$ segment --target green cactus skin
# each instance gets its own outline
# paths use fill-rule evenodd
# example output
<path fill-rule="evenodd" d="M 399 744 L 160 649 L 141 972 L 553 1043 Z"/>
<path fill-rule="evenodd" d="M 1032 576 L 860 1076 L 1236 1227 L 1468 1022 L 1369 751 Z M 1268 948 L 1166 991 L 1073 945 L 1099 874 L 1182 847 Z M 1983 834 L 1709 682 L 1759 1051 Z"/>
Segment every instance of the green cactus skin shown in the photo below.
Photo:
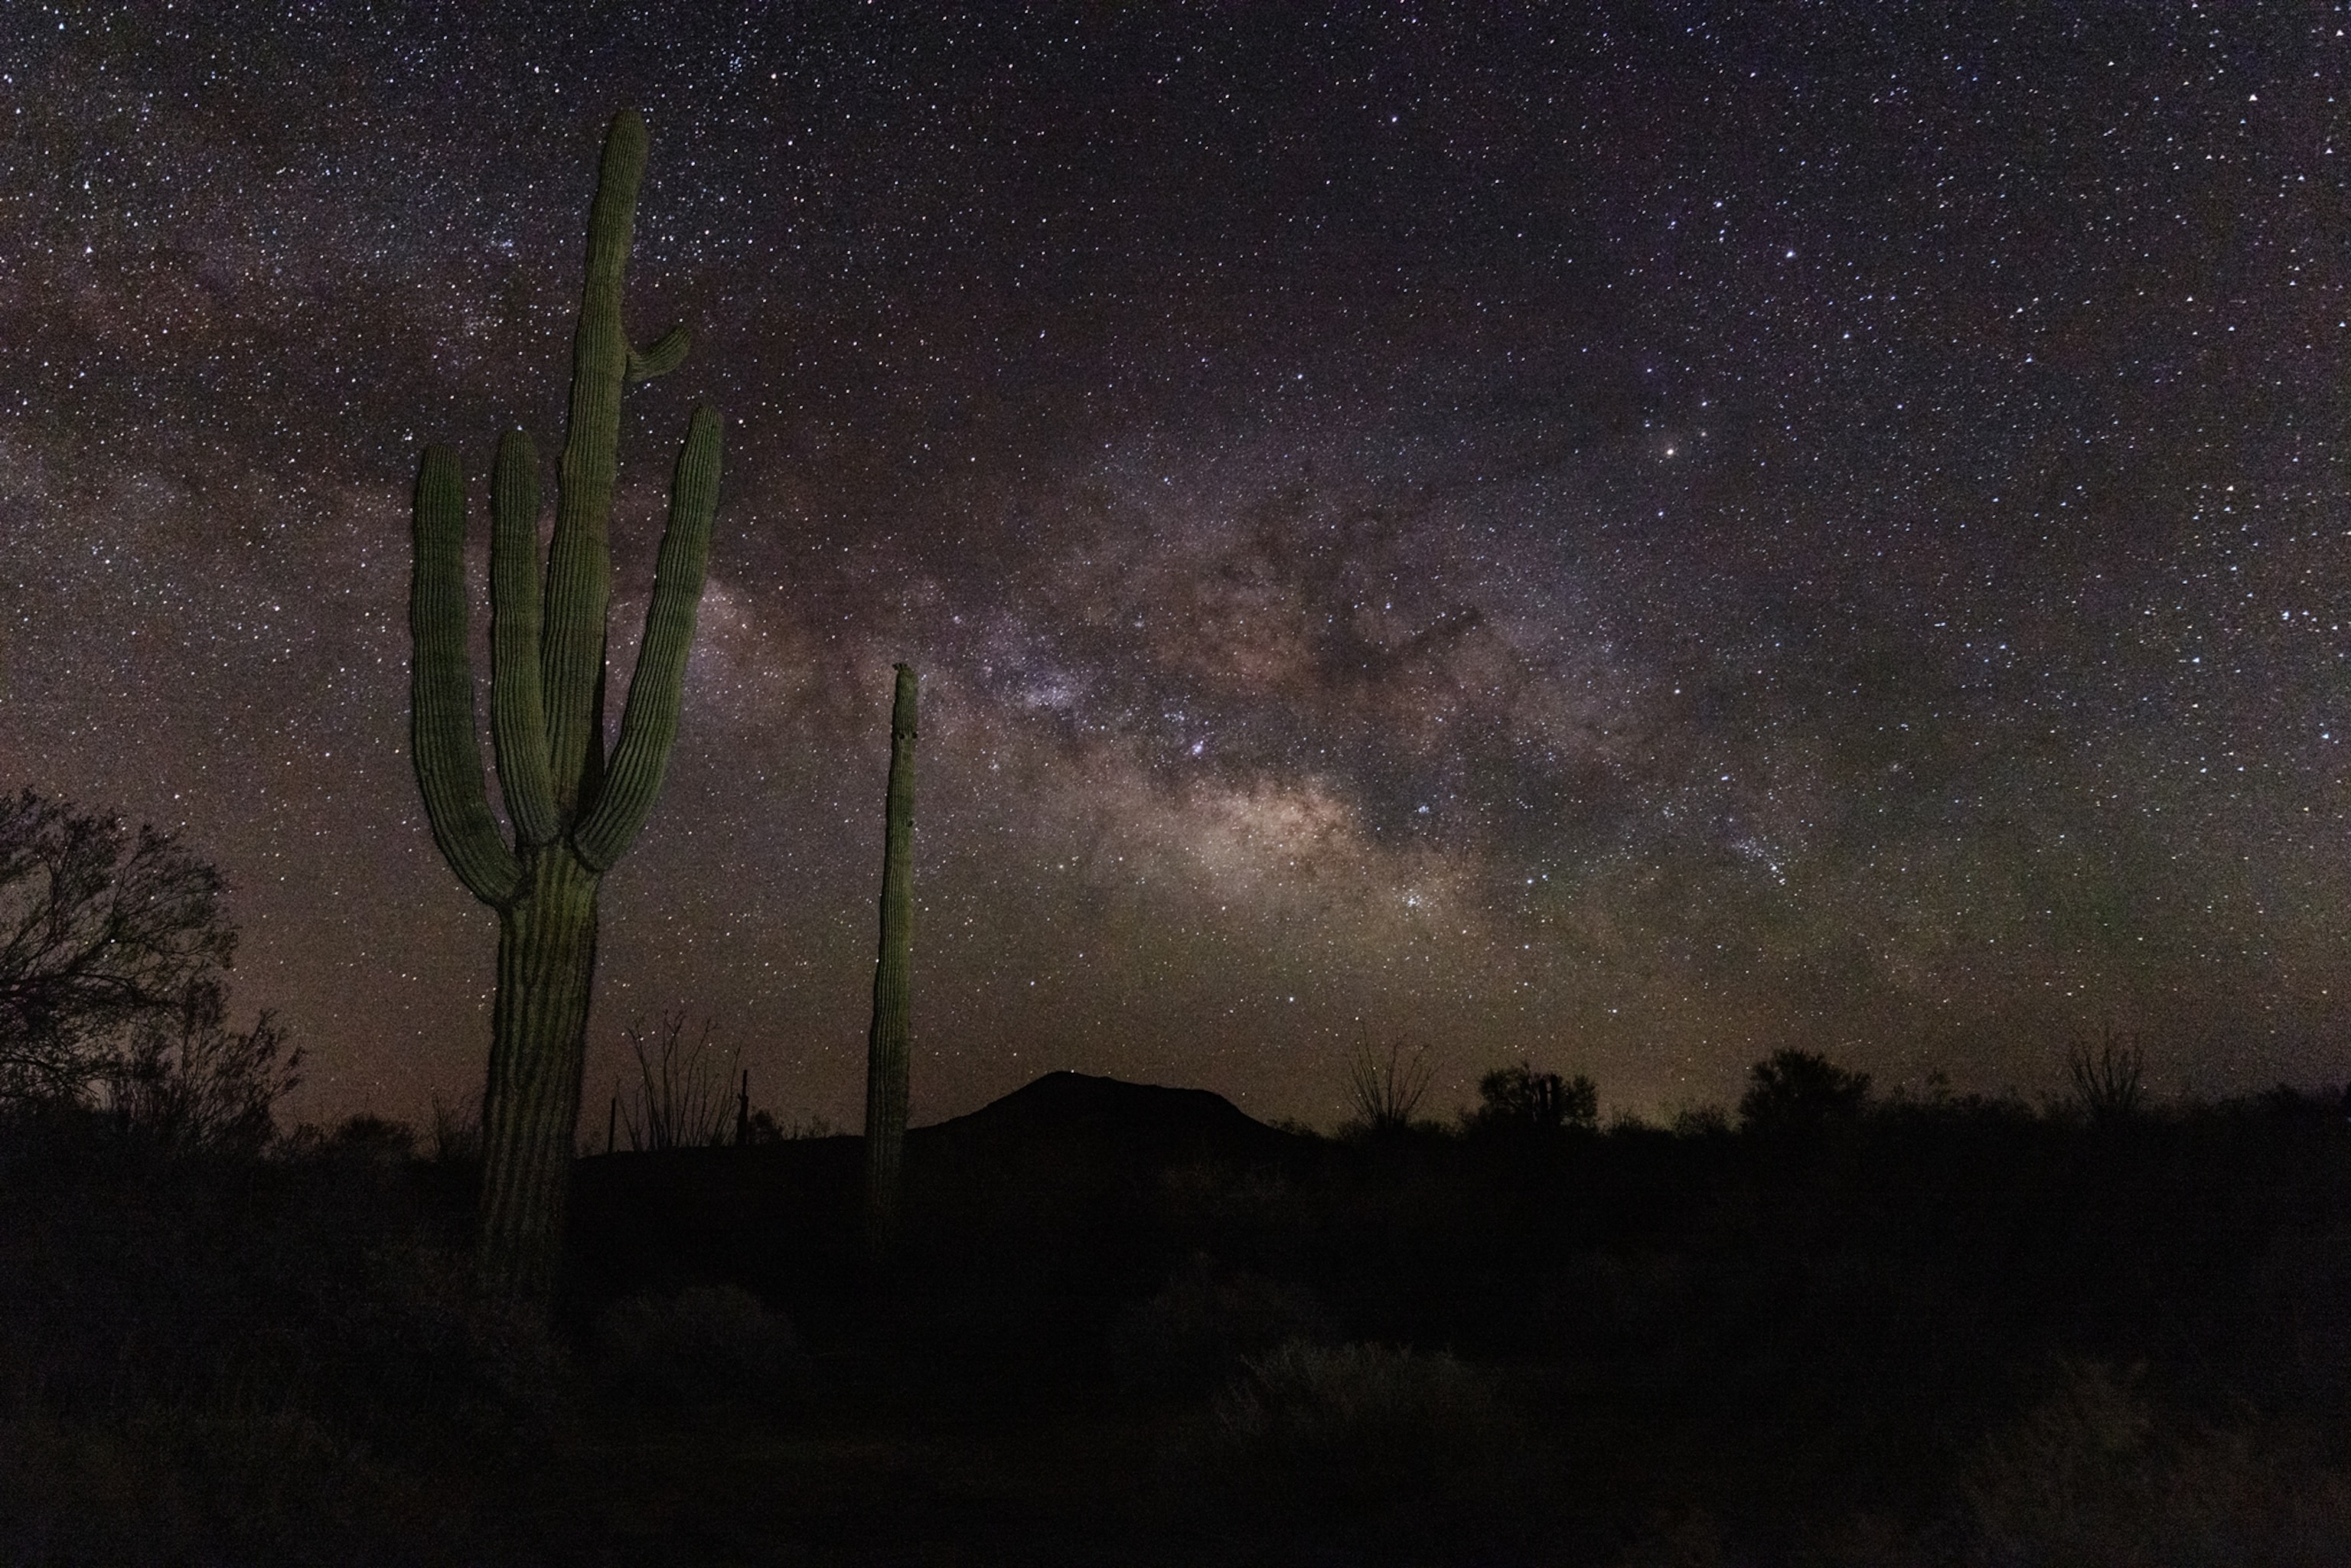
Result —
<path fill-rule="evenodd" d="M 576 1128 L 595 958 L 600 878 L 628 848 L 657 799 L 671 753 L 716 504 L 722 439 L 719 414 L 696 407 L 678 458 L 643 642 L 610 765 L 604 750 L 605 656 L 611 580 L 608 528 L 615 478 L 621 387 L 676 367 L 689 342 L 680 328 L 643 351 L 629 346 L 621 320 L 622 287 L 648 141 L 641 115 L 622 111 L 607 133 L 592 210 L 554 533 L 542 586 L 538 551 L 538 458 L 528 434 L 511 431 L 499 443 L 491 482 L 492 727 L 498 777 L 515 841 L 508 847 L 488 806 L 475 721 L 464 567 L 465 500 L 456 456 L 447 446 L 429 446 L 421 464 L 414 505 L 413 755 L 434 840 L 462 884 L 499 915 L 496 986 L 484 1113 L 484 1170 L 475 1267 L 483 1288 L 504 1300 L 544 1304 L 554 1288 Z"/>
<path fill-rule="evenodd" d="M 885 835 L 879 941 L 870 1032 L 865 1127 L 866 1173 L 866 1239 L 869 1256 L 878 1259 L 889 1252 L 897 1230 L 904 1141 L 907 1124 L 911 1019 L 912 857 L 914 750 L 917 735 L 917 674 L 908 664 L 896 664 L 891 733 L 892 747 L 885 800 Z"/>

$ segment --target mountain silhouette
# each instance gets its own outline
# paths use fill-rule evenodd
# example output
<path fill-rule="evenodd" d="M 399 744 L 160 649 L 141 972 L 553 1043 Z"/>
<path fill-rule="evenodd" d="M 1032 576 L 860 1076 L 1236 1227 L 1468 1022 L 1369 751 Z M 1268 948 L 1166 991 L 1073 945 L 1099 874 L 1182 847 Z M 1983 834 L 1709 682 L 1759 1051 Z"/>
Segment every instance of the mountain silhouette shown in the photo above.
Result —
<path fill-rule="evenodd" d="M 902 1270 L 954 1284 L 966 1301 L 994 1303 L 988 1316 L 1066 1320 L 1155 1282 L 1181 1252 L 1165 1220 L 1167 1178 L 1188 1166 L 1279 1168 L 1311 1156 L 1313 1140 L 1264 1125 L 1214 1092 L 1056 1071 L 967 1115 L 910 1130 L 906 1136 Z M 575 1281 L 584 1300 L 707 1282 L 732 1282 L 818 1316 L 862 1272 L 859 1207 L 863 1168 L 862 1138 L 849 1134 L 758 1145 L 595 1156 L 578 1162 L 569 1249 Z"/>
<path fill-rule="evenodd" d="M 910 1146 L 959 1158 L 1023 1159 L 1042 1151 L 1071 1156 L 1088 1155 L 1123 1168 L 1123 1175 L 1143 1175 L 1176 1159 L 1205 1157 L 1279 1159 L 1303 1141 L 1255 1121 L 1222 1096 L 1205 1090 L 1144 1084 L 1063 1071 L 1048 1073 L 977 1111 L 909 1133 Z"/>

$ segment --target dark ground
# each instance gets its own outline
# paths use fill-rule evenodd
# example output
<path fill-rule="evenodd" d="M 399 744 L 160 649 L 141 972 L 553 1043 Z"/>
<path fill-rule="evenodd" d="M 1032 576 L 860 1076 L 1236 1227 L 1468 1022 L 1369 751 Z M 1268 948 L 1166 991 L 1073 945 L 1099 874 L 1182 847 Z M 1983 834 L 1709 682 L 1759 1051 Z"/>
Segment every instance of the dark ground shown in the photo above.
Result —
<path fill-rule="evenodd" d="M 2351 1562 L 2351 1130 L 2336 1100 L 2294 1093 L 2100 1121 L 1991 1101 L 1891 1103 L 1813 1126 L 1453 1133 L 1425 1127 L 1340 1142 L 1260 1126 L 1215 1095 L 1056 1073 L 973 1115 L 909 1134 L 907 1229 L 888 1269 L 865 1265 L 855 1224 L 861 1148 L 853 1137 L 584 1159 L 578 1167 L 569 1280 L 551 1334 L 482 1310 L 462 1287 L 469 1166 L 414 1154 L 402 1130 L 360 1123 L 244 1156 L 161 1150 L 81 1118 L 20 1119 L 0 1144 L 0 1548 L 8 1562 L 748 1563 L 2186 1563 Z"/>

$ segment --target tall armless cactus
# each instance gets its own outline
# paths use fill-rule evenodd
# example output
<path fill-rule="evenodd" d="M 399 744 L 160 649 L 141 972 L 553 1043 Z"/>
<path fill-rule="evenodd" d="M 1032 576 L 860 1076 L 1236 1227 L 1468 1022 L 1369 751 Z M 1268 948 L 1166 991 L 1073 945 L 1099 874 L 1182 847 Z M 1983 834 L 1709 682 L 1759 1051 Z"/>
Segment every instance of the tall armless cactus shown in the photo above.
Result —
<path fill-rule="evenodd" d="M 885 795 L 885 836 L 879 941 L 870 1033 L 866 1121 L 866 1232 L 869 1255 L 879 1258 L 889 1250 L 896 1228 L 904 1139 L 907 1123 L 910 1028 L 912 837 L 914 796 L 914 755 L 916 737 L 917 677 L 912 667 L 901 663 L 896 670 L 891 731 L 891 758 Z"/>
<path fill-rule="evenodd" d="M 595 956 L 600 878 L 628 848 L 658 796 L 675 733 L 683 681 L 705 570 L 720 470 L 721 421 L 710 407 L 695 409 L 676 465 L 653 596 L 615 747 L 604 749 L 605 650 L 611 570 L 608 546 L 622 386 L 675 368 L 688 346 L 683 328 L 642 350 L 628 344 L 621 317 L 622 285 L 647 145 L 643 118 L 624 110 L 610 125 L 592 204 L 553 539 L 540 583 L 537 455 L 527 434 L 510 431 L 498 445 L 491 484 L 492 727 L 497 773 L 515 841 L 509 848 L 489 810 L 475 730 L 463 559 L 465 504 L 455 452 L 438 444 L 424 452 L 415 493 L 413 597 L 413 756 L 434 839 L 460 882 L 500 919 L 492 1041 L 484 1105 L 484 1170 L 476 1260 L 482 1285 L 509 1300 L 544 1301 L 554 1282 L 575 1135 Z"/>

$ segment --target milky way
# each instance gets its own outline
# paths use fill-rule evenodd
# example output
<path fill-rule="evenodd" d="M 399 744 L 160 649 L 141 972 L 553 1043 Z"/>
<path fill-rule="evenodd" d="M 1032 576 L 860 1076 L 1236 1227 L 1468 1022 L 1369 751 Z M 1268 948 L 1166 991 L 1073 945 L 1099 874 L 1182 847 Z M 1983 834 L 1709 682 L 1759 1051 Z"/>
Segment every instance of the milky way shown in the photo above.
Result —
<path fill-rule="evenodd" d="M 2346 1076 L 2346 695 L 2351 250 L 2344 6 L 2032 9 L 1677 5 L 1591 8 L 1066 5 L 906 25 L 866 8 L 549 7 L 20 9 L 0 43 L 0 532 L 4 780 L 175 827 L 232 880 L 241 1009 L 277 1008 L 310 1054 L 298 1113 L 419 1113 L 479 1082 L 495 927 L 437 860 L 406 760 L 408 491 L 424 442 L 457 444 L 477 500 L 497 432 L 518 422 L 555 446 L 595 148 L 616 107 L 641 105 L 653 131 L 627 309 L 640 338 L 684 321 L 694 353 L 625 405 L 613 661 L 627 669 L 684 410 L 707 399 L 730 419 L 721 513 L 676 758 L 651 827 L 608 882 L 589 1100 L 609 1092 L 624 1023 L 682 1007 L 708 1019 L 778 1115 L 856 1122 L 894 659 L 922 671 L 914 1119 L 957 1113 L 1053 1067 L 1218 1089 L 1258 1114 L 1335 1121 L 1356 1043 L 1427 1045 L 1448 1103 L 1508 1058 L 1593 1075 L 1609 1107 L 1647 1112 L 1735 1093 L 1744 1064 L 1782 1045 L 1820 1050 L 1892 1083 L 2052 1089 L 2072 1040 L 2135 1031 L 2161 1088 L 2210 1092 Z"/>

